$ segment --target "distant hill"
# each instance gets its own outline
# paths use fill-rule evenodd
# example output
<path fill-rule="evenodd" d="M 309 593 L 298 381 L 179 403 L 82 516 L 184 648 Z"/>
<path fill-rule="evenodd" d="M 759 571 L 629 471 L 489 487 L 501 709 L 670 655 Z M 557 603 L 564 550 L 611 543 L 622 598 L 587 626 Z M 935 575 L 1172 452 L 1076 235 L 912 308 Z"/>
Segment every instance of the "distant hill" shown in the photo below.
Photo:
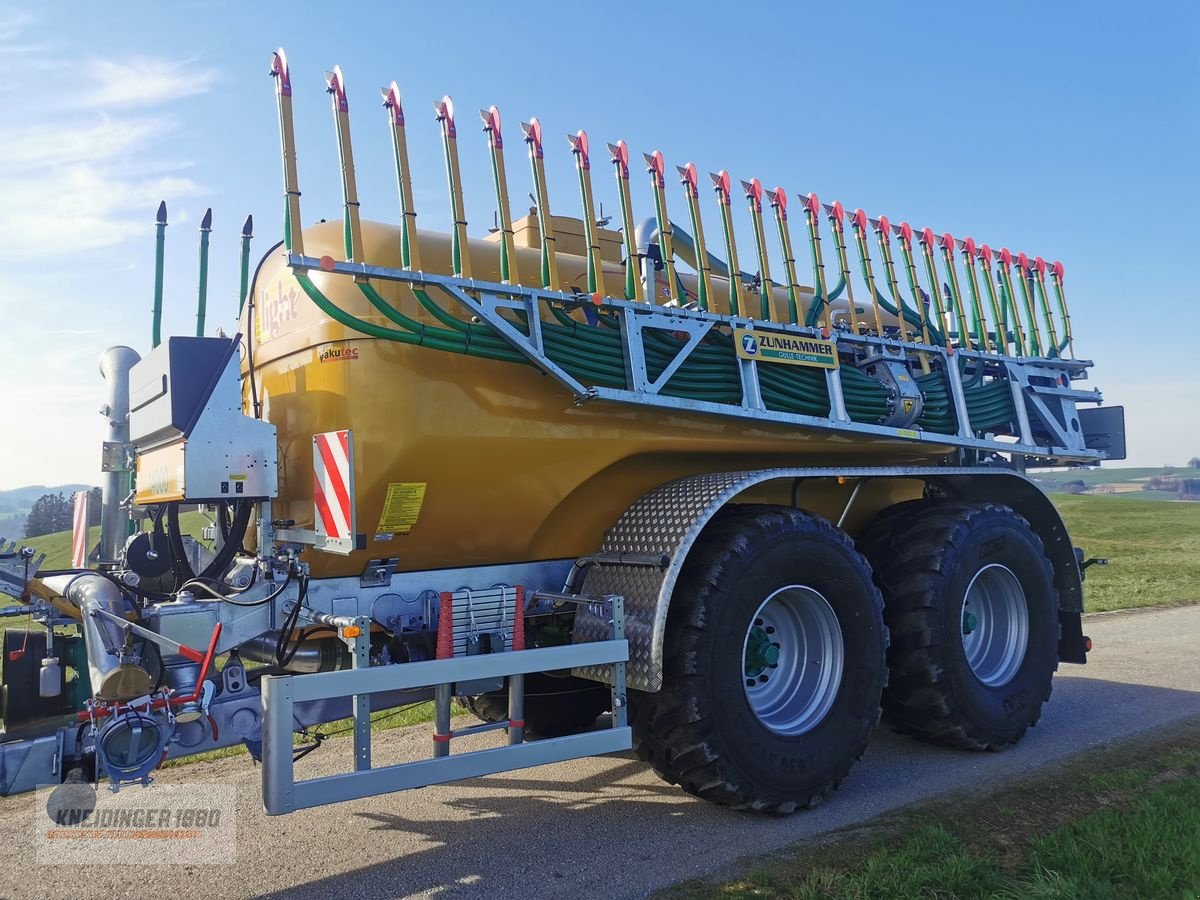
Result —
<path fill-rule="evenodd" d="M 1148 490 L 1148 482 L 1155 478 L 1186 479 L 1200 479 L 1200 469 L 1183 466 L 1169 467 L 1124 467 L 1074 468 L 1027 472 L 1028 476 L 1049 493 L 1073 493 L 1100 494 L 1139 499 L 1156 499 L 1171 500 L 1176 499 L 1176 494 L 1170 491 Z"/>
<path fill-rule="evenodd" d="M 17 514 L 22 515 L 26 514 L 38 498 L 46 494 L 54 494 L 61 493 L 68 498 L 77 491 L 90 489 L 92 485 L 80 484 L 65 484 L 56 486 L 32 485 L 6 490 L 0 490 L 0 516 Z"/>

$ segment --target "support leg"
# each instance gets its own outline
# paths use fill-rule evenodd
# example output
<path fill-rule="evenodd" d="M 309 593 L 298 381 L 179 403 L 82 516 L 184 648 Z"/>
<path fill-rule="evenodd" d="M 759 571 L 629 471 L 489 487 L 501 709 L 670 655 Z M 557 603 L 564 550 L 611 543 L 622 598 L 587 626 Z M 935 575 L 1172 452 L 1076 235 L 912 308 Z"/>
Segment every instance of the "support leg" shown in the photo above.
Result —
<path fill-rule="evenodd" d="M 524 674 L 509 675 L 508 684 L 508 714 L 509 718 L 508 741 L 509 745 L 516 745 L 524 742 L 525 727 L 524 718 Z"/>

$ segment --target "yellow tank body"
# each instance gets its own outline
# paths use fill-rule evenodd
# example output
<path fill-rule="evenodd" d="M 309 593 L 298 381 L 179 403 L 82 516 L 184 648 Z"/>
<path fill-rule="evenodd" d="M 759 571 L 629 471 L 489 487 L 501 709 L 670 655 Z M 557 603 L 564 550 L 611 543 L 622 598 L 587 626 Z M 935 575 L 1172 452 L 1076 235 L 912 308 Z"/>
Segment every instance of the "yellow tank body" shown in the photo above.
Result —
<path fill-rule="evenodd" d="M 574 557 L 595 551 L 604 532 L 635 499 L 656 485 L 687 474 L 772 466 L 930 464 L 945 456 L 950 448 L 932 444 L 868 438 L 600 401 L 578 407 L 564 388 L 532 367 L 366 337 L 330 319 L 302 293 L 278 248 L 263 263 L 254 285 L 253 320 L 240 326 L 253 340 L 254 379 L 265 416 L 278 428 L 280 493 L 272 514 L 313 528 L 312 434 L 348 428 L 354 437 L 357 532 L 367 535 L 366 549 L 347 556 L 308 554 L 315 578 L 358 575 L 370 558 L 399 557 L 401 571 Z M 390 326 L 347 277 L 313 270 L 313 283 L 342 309 L 368 322 Z M 425 485 L 419 516 L 407 534 L 381 520 L 390 485 Z M 556 217 L 558 260 L 564 286 L 585 284 L 582 231 Z M 400 268 L 398 228 L 364 221 L 364 255 L 369 264 Z M 344 258 L 341 222 L 327 222 L 305 230 L 305 255 Z M 421 257 L 425 271 L 449 272 L 449 236 L 421 231 Z M 518 223 L 519 272 L 526 284 L 540 271 L 534 224 Z M 473 239 L 469 247 L 474 278 L 499 281 L 497 244 Z M 376 280 L 375 288 L 405 315 L 431 322 L 406 286 Z M 604 238 L 608 290 L 624 285 L 617 243 Z M 244 397 L 249 411 L 252 394 L 247 380 Z"/>

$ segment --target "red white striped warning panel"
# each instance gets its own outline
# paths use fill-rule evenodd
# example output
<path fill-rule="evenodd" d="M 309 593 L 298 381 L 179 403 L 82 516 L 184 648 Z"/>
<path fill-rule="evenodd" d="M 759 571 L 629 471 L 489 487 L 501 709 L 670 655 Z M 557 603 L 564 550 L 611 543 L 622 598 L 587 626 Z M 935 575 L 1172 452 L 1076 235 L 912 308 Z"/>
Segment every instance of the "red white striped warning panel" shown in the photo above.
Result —
<path fill-rule="evenodd" d="M 340 554 L 349 554 L 355 547 L 356 524 L 353 473 L 353 445 L 352 434 L 348 429 L 317 434 L 313 438 L 314 506 L 315 529 L 318 537 L 316 548 Z"/>
<path fill-rule="evenodd" d="M 88 519 L 89 493 L 85 489 L 74 493 L 72 537 L 72 567 L 78 569 L 87 567 L 88 543 Z"/>

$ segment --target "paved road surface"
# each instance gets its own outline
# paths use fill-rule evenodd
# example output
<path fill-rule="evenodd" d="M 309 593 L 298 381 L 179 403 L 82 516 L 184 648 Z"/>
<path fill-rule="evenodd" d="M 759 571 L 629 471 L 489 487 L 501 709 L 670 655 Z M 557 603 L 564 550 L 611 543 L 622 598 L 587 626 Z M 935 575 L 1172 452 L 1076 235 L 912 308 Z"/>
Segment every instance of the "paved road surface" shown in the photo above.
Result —
<path fill-rule="evenodd" d="M 34 865 L 31 796 L 0 799 L 0 897 L 139 897 L 143 898 L 268 896 L 276 898 L 409 896 L 636 897 L 679 880 L 710 873 L 740 858 L 860 822 L 937 793 L 986 786 L 1095 745 L 1182 720 L 1200 718 L 1200 605 L 1189 607 L 1088 617 L 1086 630 L 1096 642 L 1089 666 L 1064 666 L 1041 722 L 1019 746 L 994 755 L 934 749 L 881 731 L 841 791 L 816 810 L 780 820 L 739 814 L 698 802 L 666 784 L 628 755 L 581 760 L 269 819 L 261 813 L 257 771 L 243 758 L 167 770 L 160 782 L 215 782 L 237 786 L 239 851 L 236 866 L 85 867 Z M 424 754 L 429 743 L 426 729 L 391 732 L 377 739 L 376 764 Z M 348 768 L 348 740 L 311 756 L 298 770 L 309 776 Z"/>

